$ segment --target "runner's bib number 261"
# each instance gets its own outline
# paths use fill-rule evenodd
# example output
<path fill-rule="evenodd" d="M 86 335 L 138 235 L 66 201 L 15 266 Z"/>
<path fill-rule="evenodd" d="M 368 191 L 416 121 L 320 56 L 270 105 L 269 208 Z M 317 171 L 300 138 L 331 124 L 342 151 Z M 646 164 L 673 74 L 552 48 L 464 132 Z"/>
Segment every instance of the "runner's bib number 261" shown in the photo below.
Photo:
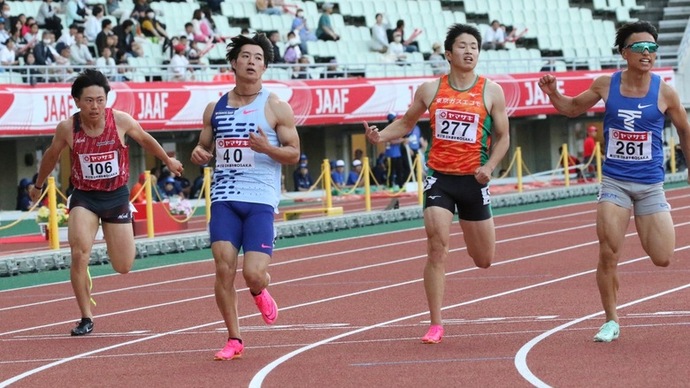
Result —
<path fill-rule="evenodd" d="M 223 169 L 243 169 L 255 167 L 255 152 L 250 148 L 249 139 L 217 139 L 216 144 L 216 168 Z"/>
<path fill-rule="evenodd" d="M 437 109 L 435 113 L 436 118 L 435 133 L 435 138 L 451 141 L 470 143 L 476 142 L 477 138 L 477 130 L 479 123 L 479 115 L 473 113 L 461 112 L 444 109 Z"/>
<path fill-rule="evenodd" d="M 84 180 L 93 180 L 114 178 L 120 174 L 118 152 L 114 151 L 99 153 L 80 154 L 79 158 L 82 174 Z"/>
<path fill-rule="evenodd" d="M 652 160 L 652 132 L 636 132 L 626 131 L 610 128 L 607 151 L 607 158 L 625 161 L 645 161 Z"/>

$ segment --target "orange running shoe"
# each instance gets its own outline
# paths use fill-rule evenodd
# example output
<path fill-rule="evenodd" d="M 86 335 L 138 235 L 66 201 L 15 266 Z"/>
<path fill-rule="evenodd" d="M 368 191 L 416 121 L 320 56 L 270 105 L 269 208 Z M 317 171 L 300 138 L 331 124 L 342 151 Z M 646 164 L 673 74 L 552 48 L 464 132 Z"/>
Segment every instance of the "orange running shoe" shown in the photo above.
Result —
<path fill-rule="evenodd" d="M 422 337 L 422 342 L 426 344 L 436 344 L 441 342 L 444 332 L 444 328 L 440 325 L 431 325 L 428 331 L 424 337 Z"/>

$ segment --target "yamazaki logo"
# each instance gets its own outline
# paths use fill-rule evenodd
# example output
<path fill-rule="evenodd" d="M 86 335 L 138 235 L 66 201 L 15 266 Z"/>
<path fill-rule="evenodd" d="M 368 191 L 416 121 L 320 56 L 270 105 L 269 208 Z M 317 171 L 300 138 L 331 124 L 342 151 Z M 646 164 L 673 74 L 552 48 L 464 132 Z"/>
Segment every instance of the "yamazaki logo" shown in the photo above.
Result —
<path fill-rule="evenodd" d="M 613 134 L 614 139 L 626 141 L 647 141 L 649 134 L 648 132 L 631 132 L 619 131 L 615 131 Z"/>
<path fill-rule="evenodd" d="M 477 119 L 474 115 L 469 115 L 461 113 L 446 111 L 442 111 L 440 114 L 441 118 L 449 120 L 457 121 L 461 121 L 465 122 L 472 123 Z"/>
<path fill-rule="evenodd" d="M 241 147 L 249 147 L 249 140 L 241 139 L 218 139 L 217 142 L 218 147 L 222 148 Z"/>
<path fill-rule="evenodd" d="M 95 154 L 87 155 L 83 156 L 83 161 L 86 162 L 93 163 L 110 161 L 114 159 L 114 153 L 107 153 L 103 154 Z"/>

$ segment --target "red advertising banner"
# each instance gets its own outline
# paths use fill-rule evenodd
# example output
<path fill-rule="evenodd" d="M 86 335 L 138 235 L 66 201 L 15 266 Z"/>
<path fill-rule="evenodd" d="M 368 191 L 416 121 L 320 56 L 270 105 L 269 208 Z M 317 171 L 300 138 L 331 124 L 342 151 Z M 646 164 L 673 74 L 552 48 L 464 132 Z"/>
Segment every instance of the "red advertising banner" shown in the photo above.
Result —
<path fill-rule="evenodd" d="M 358 123 L 364 121 L 384 121 L 389 112 L 403 113 L 411 102 L 418 85 L 436 79 L 432 77 L 414 78 L 387 78 L 369 79 L 359 78 L 295 81 L 264 81 L 264 86 L 291 105 L 295 113 L 297 124 L 302 126 Z M 147 83 L 111 83 L 112 90 L 108 96 L 108 106 L 131 114 L 148 131 L 196 130 L 201 128 L 201 116 L 207 104 L 212 103 L 233 87 L 233 83 L 181 83 L 151 82 Z M 0 85 L 0 137 L 45 135 L 52 134 L 57 124 L 77 111 L 70 94 L 70 85 L 62 84 L 31 85 Z M 543 73 L 524 74 L 494 75 L 488 77 L 501 85 L 505 94 L 509 117 L 517 117 L 557 113 L 536 84 Z M 577 71 L 556 73 L 559 91 L 570 96 L 577 95 L 589 87 L 594 78 L 614 70 L 597 71 Z M 672 68 L 662 68 L 655 71 L 668 83 L 673 84 L 674 74 Z M 603 111 L 602 101 L 592 111 Z"/>

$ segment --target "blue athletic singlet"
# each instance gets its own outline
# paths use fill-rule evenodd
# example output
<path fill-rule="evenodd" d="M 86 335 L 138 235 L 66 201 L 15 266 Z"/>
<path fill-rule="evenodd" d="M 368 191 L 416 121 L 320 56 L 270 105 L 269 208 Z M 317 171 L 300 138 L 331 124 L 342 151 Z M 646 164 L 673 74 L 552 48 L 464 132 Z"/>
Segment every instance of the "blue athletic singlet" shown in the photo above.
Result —
<path fill-rule="evenodd" d="M 617 72 L 612 75 L 604 118 L 605 160 L 603 166 L 603 175 L 622 181 L 650 184 L 664 182 L 663 149 L 663 131 L 665 118 L 663 113 L 659 111 L 658 102 L 661 79 L 658 75 L 652 73 L 650 86 L 647 94 L 640 98 L 622 96 L 620 92 L 621 78 L 621 72 Z"/>
<path fill-rule="evenodd" d="M 277 214 L 278 205 L 280 198 L 280 189 L 281 165 L 266 154 L 254 152 L 249 145 L 249 132 L 257 132 L 257 127 L 261 128 L 268 138 L 271 145 L 278 146 L 279 142 L 275 129 L 270 127 L 265 116 L 265 106 L 270 92 L 262 89 L 253 102 L 248 105 L 236 108 L 228 106 L 228 94 L 223 95 L 216 104 L 211 119 L 215 142 L 216 162 L 211 193 L 211 201 L 235 201 L 265 204 L 272 206 Z"/>

